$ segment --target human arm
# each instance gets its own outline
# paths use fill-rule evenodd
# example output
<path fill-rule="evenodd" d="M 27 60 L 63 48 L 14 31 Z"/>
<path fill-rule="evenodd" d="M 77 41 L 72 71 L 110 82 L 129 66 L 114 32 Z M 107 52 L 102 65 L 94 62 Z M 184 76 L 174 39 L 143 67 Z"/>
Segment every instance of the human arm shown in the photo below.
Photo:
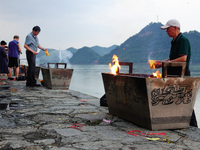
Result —
<path fill-rule="evenodd" d="M 4 49 L 0 47 L 0 53 L 3 57 L 7 58 L 7 55 Z"/>
<path fill-rule="evenodd" d="M 5 49 L 3 49 L 0 45 L 0 55 L 5 58 L 8 59 L 8 57 L 5 51 Z"/>
<path fill-rule="evenodd" d="M 187 55 L 181 55 L 181 56 L 173 60 L 170 61 L 172 62 L 186 62 L 187 58 Z"/>
<path fill-rule="evenodd" d="M 168 59 L 161 61 L 157 61 L 155 67 L 158 68 L 162 67 L 162 62 L 170 62 L 168 61 L 173 62 L 186 62 L 187 58 L 187 55 L 181 55 L 181 56 L 175 59 L 171 60 L 170 59 L 169 57 Z"/>
<path fill-rule="evenodd" d="M 24 48 L 29 51 L 33 53 L 35 55 L 39 54 L 35 51 L 38 50 L 34 48 L 39 44 L 36 45 L 37 41 L 38 41 L 37 38 L 33 39 L 33 37 L 31 33 L 29 34 L 28 34 L 25 40 Z M 33 47 L 34 49 L 35 50 L 32 49 Z"/>
<path fill-rule="evenodd" d="M 20 43 L 18 43 L 18 48 L 20 53 L 22 54 Z"/>
<path fill-rule="evenodd" d="M 155 64 L 155 68 L 161 68 L 162 66 L 162 62 L 166 62 L 170 61 L 170 58 L 166 59 L 162 61 L 158 61 L 154 62 L 157 64 Z"/>
<path fill-rule="evenodd" d="M 44 51 L 48 50 L 47 49 L 42 47 L 39 43 L 38 46 L 38 48 Z"/>
<path fill-rule="evenodd" d="M 24 44 L 24 48 L 31 52 L 35 55 L 39 54 L 38 53 L 34 51 L 26 44 Z"/>

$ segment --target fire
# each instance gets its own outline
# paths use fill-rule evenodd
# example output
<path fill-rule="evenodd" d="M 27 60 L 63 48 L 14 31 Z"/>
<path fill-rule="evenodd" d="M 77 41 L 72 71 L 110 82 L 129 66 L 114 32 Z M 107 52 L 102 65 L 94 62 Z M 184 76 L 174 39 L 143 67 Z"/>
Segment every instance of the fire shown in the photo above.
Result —
<path fill-rule="evenodd" d="M 153 76 L 157 78 L 162 78 L 162 74 L 158 72 L 160 71 L 158 69 L 154 74 L 153 72 Z"/>
<path fill-rule="evenodd" d="M 117 74 L 117 73 L 120 67 L 121 68 L 120 64 L 119 66 L 119 61 L 117 56 L 114 54 L 112 58 L 112 62 L 114 63 L 113 67 L 110 62 L 109 65 L 109 67 L 111 71 L 112 74 Z"/>

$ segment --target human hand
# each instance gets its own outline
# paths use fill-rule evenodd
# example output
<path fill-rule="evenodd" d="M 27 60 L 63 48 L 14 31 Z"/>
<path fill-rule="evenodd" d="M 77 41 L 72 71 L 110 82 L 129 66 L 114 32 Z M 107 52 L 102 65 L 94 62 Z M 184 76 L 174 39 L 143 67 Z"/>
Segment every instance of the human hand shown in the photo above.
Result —
<path fill-rule="evenodd" d="M 162 61 L 156 61 L 155 68 L 161 68 L 162 66 Z"/>
<path fill-rule="evenodd" d="M 36 55 L 39 53 L 34 51 L 33 50 L 33 54 Z"/>
<path fill-rule="evenodd" d="M 46 49 L 44 49 L 44 50 L 46 54 L 46 56 L 49 56 L 48 50 Z"/>

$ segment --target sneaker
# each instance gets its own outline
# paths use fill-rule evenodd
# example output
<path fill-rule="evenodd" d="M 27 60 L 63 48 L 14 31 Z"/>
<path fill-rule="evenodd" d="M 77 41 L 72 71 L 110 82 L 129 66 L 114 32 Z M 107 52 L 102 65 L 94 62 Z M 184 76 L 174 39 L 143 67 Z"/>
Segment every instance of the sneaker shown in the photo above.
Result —
<path fill-rule="evenodd" d="M 34 87 L 36 85 L 34 84 L 26 84 L 27 87 Z"/>
<path fill-rule="evenodd" d="M 42 85 L 40 84 L 35 84 L 34 86 L 40 87 Z"/>

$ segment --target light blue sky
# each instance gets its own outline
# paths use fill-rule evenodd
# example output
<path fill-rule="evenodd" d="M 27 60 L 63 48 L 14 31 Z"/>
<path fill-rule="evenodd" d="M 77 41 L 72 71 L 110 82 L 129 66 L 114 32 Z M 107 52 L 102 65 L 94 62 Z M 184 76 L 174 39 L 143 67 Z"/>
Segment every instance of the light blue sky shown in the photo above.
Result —
<path fill-rule="evenodd" d="M 200 21 L 199 17 L 200 11 L 200 0 L 122 0 L 17 0 L 0 0 L 0 40 L 11 41 L 14 35 L 16 34 L 20 36 L 20 41 L 23 51 L 25 51 L 23 47 L 26 35 L 31 32 L 33 26 L 38 25 L 41 27 L 41 32 L 38 37 L 41 45 L 48 48 L 63 49 L 70 48 L 68 47 L 80 48 L 84 46 L 93 46 L 97 45 L 105 47 L 111 46 L 114 44 L 120 45 L 131 36 L 132 36 L 139 32 L 140 30 L 151 22 L 156 22 L 158 21 L 164 24 L 170 19 L 176 19 L 180 21 L 182 32 L 194 30 L 200 31 Z"/>

